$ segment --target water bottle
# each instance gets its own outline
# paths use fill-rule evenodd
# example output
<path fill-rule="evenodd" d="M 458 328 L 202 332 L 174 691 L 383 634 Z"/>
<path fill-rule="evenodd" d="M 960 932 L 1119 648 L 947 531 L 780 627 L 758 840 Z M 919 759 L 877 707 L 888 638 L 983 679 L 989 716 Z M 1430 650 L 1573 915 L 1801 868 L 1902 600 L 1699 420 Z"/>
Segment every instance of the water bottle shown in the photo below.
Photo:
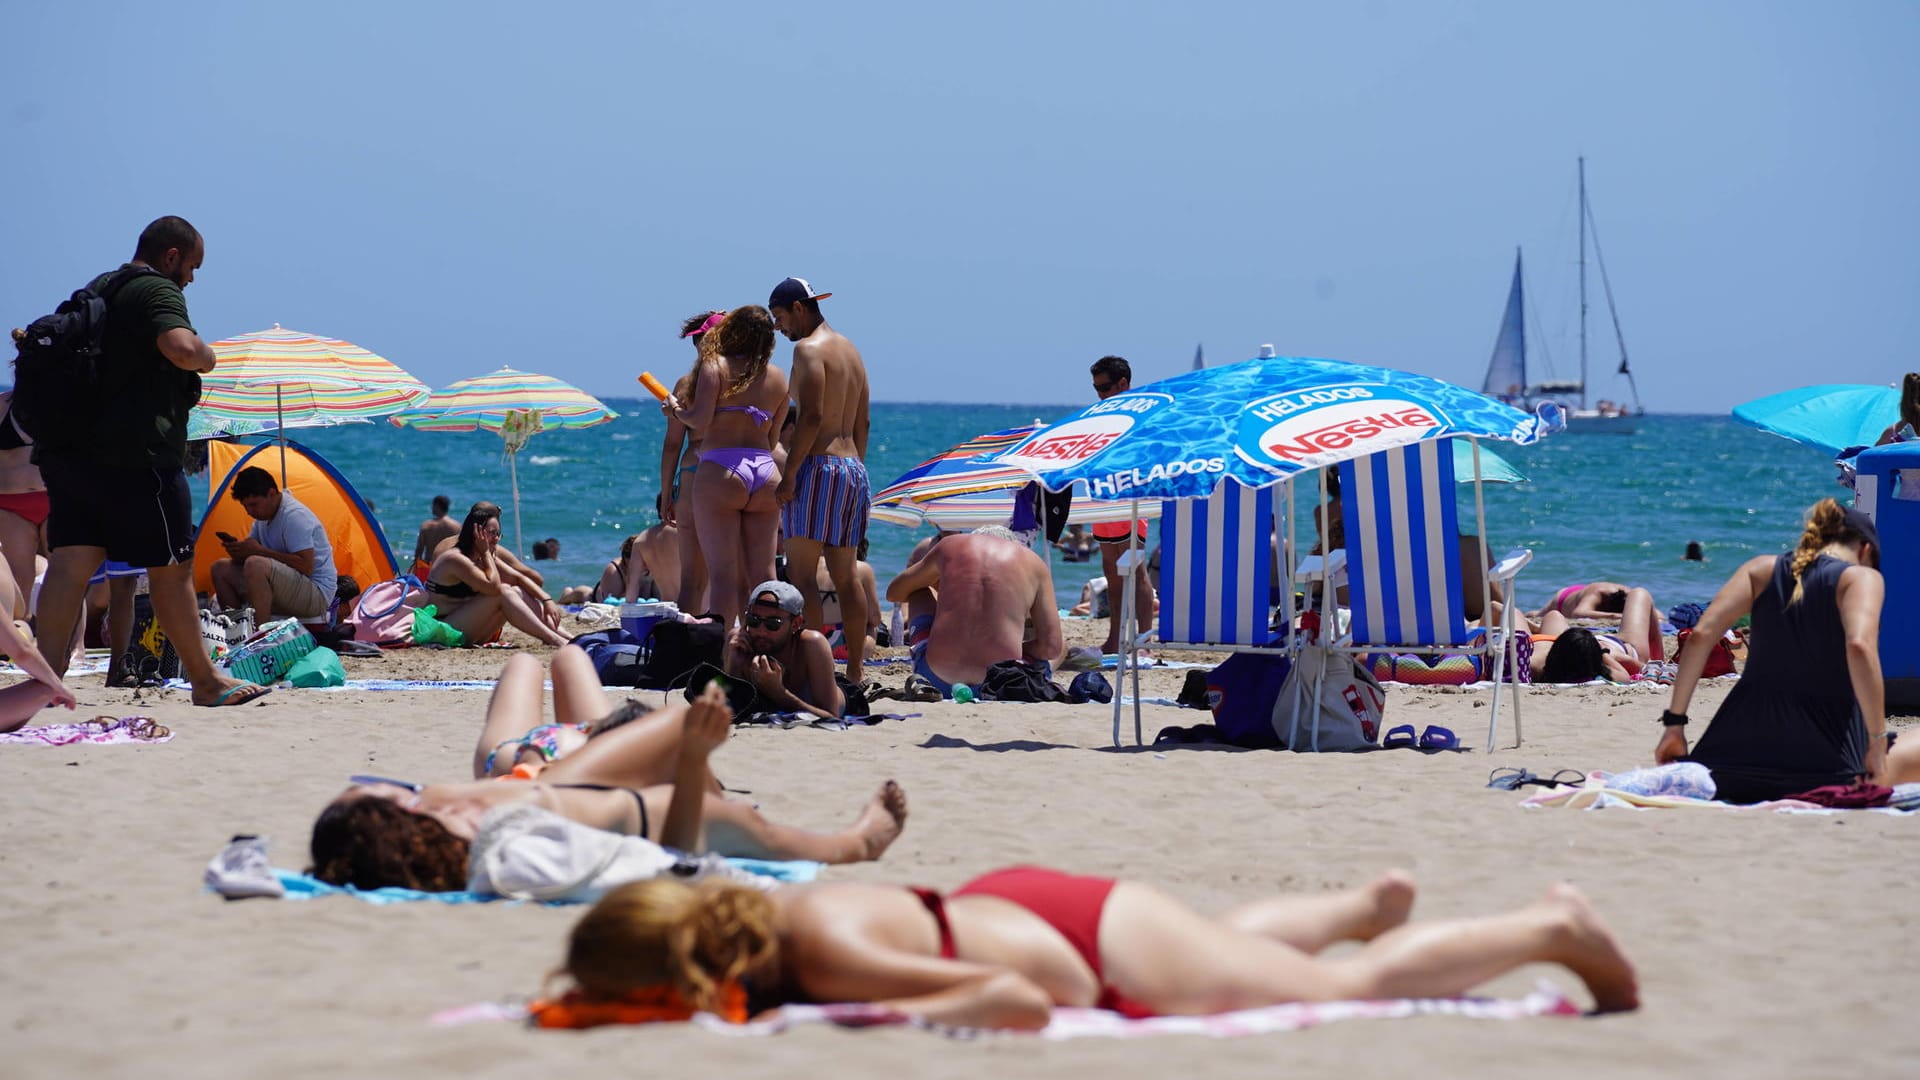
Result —
<path fill-rule="evenodd" d="M 951 690 L 952 701 L 961 704 L 970 703 L 975 700 L 975 693 L 968 684 L 954 684 Z"/>
<path fill-rule="evenodd" d="M 890 625 L 890 641 L 892 646 L 897 648 L 906 647 L 904 628 L 904 604 L 894 604 L 892 611 Z"/>

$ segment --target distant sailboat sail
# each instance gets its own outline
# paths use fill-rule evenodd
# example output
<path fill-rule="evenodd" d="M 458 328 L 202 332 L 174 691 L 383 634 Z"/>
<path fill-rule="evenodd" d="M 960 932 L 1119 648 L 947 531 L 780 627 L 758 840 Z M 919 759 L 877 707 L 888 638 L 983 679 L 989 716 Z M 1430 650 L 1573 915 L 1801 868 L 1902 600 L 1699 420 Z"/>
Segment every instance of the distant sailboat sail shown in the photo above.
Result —
<path fill-rule="evenodd" d="M 1192 370 L 1196 371 L 1201 370 L 1205 367 L 1203 351 L 1203 344 L 1197 344 L 1192 364 Z"/>
<path fill-rule="evenodd" d="M 1523 312 L 1524 302 L 1521 255 L 1517 248 L 1515 266 L 1510 293 L 1483 386 L 1482 393 L 1510 403 L 1520 400 L 1527 391 L 1526 355 Z"/>

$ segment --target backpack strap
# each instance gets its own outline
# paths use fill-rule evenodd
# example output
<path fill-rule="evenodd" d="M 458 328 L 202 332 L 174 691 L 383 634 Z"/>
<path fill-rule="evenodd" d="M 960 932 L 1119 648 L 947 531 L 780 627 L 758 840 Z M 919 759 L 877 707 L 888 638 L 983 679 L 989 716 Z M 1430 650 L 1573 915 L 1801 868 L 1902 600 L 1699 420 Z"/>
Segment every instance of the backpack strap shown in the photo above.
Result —
<path fill-rule="evenodd" d="M 147 266 L 128 266 L 114 272 L 102 286 L 97 294 L 104 300 L 111 301 L 112 297 L 126 284 L 135 279 L 146 276 L 162 276 L 159 271 Z"/>

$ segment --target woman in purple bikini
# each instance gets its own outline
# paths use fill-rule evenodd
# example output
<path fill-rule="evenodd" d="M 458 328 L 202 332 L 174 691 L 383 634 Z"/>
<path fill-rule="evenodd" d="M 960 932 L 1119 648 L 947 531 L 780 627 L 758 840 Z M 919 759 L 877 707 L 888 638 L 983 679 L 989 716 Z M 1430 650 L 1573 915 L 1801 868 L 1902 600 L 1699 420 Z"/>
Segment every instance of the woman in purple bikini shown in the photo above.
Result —
<path fill-rule="evenodd" d="M 667 416 L 680 422 L 701 441 L 700 462 L 695 477 L 693 510 L 710 577 L 710 607 L 731 627 L 747 607 L 747 590 L 752 583 L 774 578 L 779 509 L 775 495 L 781 476 L 772 451 L 789 405 L 786 374 L 768 363 L 773 351 L 773 321 L 767 309 L 750 304 L 736 309 L 702 337 L 691 402 L 683 402 L 671 394 L 662 405 Z"/>

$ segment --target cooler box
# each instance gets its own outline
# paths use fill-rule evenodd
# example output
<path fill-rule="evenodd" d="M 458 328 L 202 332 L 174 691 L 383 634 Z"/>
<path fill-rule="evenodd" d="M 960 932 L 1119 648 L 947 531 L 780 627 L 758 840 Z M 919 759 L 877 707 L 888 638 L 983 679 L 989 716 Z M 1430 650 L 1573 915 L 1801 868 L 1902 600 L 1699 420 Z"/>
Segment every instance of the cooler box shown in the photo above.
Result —
<path fill-rule="evenodd" d="M 637 603 L 622 604 L 620 608 L 620 623 L 623 630 L 634 640 L 643 645 L 652 626 L 663 619 L 676 618 L 678 614 L 677 605 L 671 602 L 653 601 Z"/>
<path fill-rule="evenodd" d="M 1890 444 L 1863 451 L 1855 458 L 1857 506 L 1874 518 L 1881 542 L 1881 569 L 1885 582 L 1885 600 L 1881 622 L 1879 649 L 1888 707 L 1920 707 L 1920 622 L 1909 615 L 1920 608 L 1920 442 Z"/>

